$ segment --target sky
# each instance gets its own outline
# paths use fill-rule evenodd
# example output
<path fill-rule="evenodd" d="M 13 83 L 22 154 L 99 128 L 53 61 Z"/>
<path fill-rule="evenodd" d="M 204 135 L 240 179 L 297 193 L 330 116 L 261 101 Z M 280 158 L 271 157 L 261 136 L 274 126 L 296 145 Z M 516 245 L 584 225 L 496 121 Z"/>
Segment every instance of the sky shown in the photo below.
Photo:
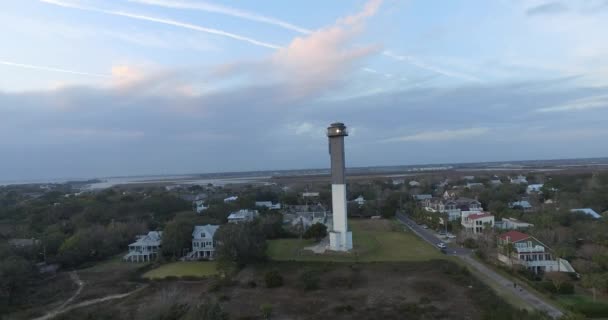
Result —
<path fill-rule="evenodd" d="M 608 0 L 565 1 L 537 0 L 383 0 L 297 1 L 269 0 L 22 0 L 2 2 L 0 15 L 0 181 L 15 180 L 312 168 L 329 167 L 326 128 L 331 122 L 344 122 L 351 132 L 346 141 L 347 167 L 590 157 L 608 156 L 608 135 Z"/>

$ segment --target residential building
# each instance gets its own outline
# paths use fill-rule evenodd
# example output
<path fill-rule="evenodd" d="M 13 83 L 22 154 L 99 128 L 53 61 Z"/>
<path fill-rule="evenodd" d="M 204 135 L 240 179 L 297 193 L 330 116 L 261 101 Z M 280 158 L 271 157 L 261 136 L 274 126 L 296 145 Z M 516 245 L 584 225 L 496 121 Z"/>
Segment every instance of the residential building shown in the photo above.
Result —
<path fill-rule="evenodd" d="M 151 231 L 147 233 L 149 234 L 137 236 L 136 241 L 128 246 L 129 251 L 128 254 L 123 257 L 123 260 L 129 262 L 147 262 L 151 261 L 156 258 L 160 250 L 162 242 L 162 231 Z"/>
<path fill-rule="evenodd" d="M 475 176 L 464 176 L 463 179 L 468 181 L 472 181 L 475 180 Z"/>
<path fill-rule="evenodd" d="M 228 203 L 233 202 L 237 200 L 238 200 L 238 196 L 231 196 L 227 198 L 226 197 L 223 201 L 225 202 L 223 203 Z"/>
<path fill-rule="evenodd" d="M 352 201 L 356 203 L 360 206 L 363 206 L 365 204 L 365 200 L 363 196 L 361 195 L 360 195 L 355 199 Z"/>
<path fill-rule="evenodd" d="M 418 195 L 413 195 L 414 200 L 419 201 L 423 201 L 432 199 L 434 197 L 430 194 L 416 194 Z"/>
<path fill-rule="evenodd" d="M 541 188 L 545 185 L 543 184 L 531 184 L 527 186 L 527 188 L 526 193 L 530 194 L 531 193 L 539 193 L 541 192 Z"/>
<path fill-rule="evenodd" d="M 484 185 L 483 183 L 469 182 L 467 182 L 465 187 L 469 189 L 482 188 L 484 187 Z"/>
<path fill-rule="evenodd" d="M 310 198 L 319 197 L 319 192 L 303 192 L 302 195 L 303 198 Z"/>
<path fill-rule="evenodd" d="M 512 230 L 501 235 L 498 239 L 498 260 L 509 266 L 519 265 L 535 273 L 553 272 L 557 271 L 562 272 L 576 272 L 567 260 L 559 258 L 556 259 L 552 254 L 550 248 L 534 237 L 516 230 Z"/>
<path fill-rule="evenodd" d="M 525 212 L 529 212 L 533 210 L 533 206 L 526 200 L 519 200 L 521 201 L 517 201 L 509 203 L 509 208 L 514 209 L 519 209 L 524 211 Z"/>
<path fill-rule="evenodd" d="M 405 183 L 405 180 L 403 179 L 392 179 L 392 184 L 395 185 L 401 185 Z"/>
<path fill-rule="evenodd" d="M 518 220 L 514 218 L 504 218 L 500 221 L 496 221 L 494 226 L 498 229 L 509 230 L 524 229 L 529 228 L 535 226 L 532 224 L 528 223 Z"/>
<path fill-rule="evenodd" d="M 418 182 L 413 180 L 409 182 L 409 186 L 412 187 L 419 187 L 421 184 Z"/>
<path fill-rule="evenodd" d="M 207 225 L 199 226 L 195 226 L 192 235 L 192 251 L 187 257 L 188 260 L 194 260 L 205 259 L 212 260 L 215 256 L 215 245 L 214 236 L 215 232 L 220 228 L 216 225 L 211 225 Z"/>
<path fill-rule="evenodd" d="M 518 176 L 514 178 L 510 178 L 510 182 L 513 184 L 528 184 L 527 179 L 526 177 L 522 175 L 518 175 Z"/>
<path fill-rule="evenodd" d="M 482 233 L 485 228 L 494 228 L 494 216 L 490 213 L 486 212 L 468 211 L 462 211 L 461 224 L 465 231 L 475 234 Z"/>
<path fill-rule="evenodd" d="M 242 209 L 241 210 L 231 213 L 228 217 L 228 223 L 235 223 L 250 222 L 254 220 L 258 215 L 258 211 L 256 210 Z"/>
<path fill-rule="evenodd" d="M 490 180 L 490 185 L 494 186 L 498 186 L 502 185 L 502 181 L 499 179 L 494 179 Z"/>
<path fill-rule="evenodd" d="M 583 213 L 597 219 L 601 218 L 601 215 L 600 215 L 592 209 L 590 208 L 579 208 L 577 209 L 571 209 L 570 211 L 573 213 Z"/>
<path fill-rule="evenodd" d="M 277 210 L 281 209 L 281 205 L 280 203 L 276 203 L 276 204 L 271 201 L 256 201 L 255 204 L 256 207 L 262 207 L 267 208 L 271 210 Z"/>
<path fill-rule="evenodd" d="M 193 200 L 193 205 L 196 212 L 200 214 L 201 213 L 209 208 L 209 206 L 206 206 L 204 200 L 195 200 L 194 202 Z"/>

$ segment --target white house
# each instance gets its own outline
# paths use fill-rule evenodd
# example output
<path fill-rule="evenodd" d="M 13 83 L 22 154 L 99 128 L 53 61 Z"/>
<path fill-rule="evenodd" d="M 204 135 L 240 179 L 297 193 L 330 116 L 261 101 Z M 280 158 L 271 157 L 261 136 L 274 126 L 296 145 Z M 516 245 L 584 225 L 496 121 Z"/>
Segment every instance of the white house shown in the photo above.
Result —
<path fill-rule="evenodd" d="M 413 195 L 414 200 L 419 201 L 431 200 L 434 197 L 430 194 L 416 194 L 418 195 Z"/>
<path fill-rule="evenodd" d="M 228 203 L 236 201 L 238 198 L 238 196 L 231 196 L 227 198 L 226 197 L 223 201 L 225 202 L 223 203 Z"/>
<path fill-rule="evenodd" d="M 272 201 L 256 201 L 255 204 L 256 207 L 263 207 L 267 208 L 271 210 L 277 210 L 281 209 L 281 204 L 279 203 L 274 204 Z"/>
<path fill-rule="evenodd" d="M 600 215 L 592 209 L 590 208 L 579 208 L 577 209 L 571 209 L 570 211 L 573 213 L 583 213 L 593 217 L 594 218 L 598 219 L 601 218 L 601 215 Z"/>
<path fill-rule="evenodd" d="M 519 200 L 521 201 L 517 201 L 509 203 L 509 208 L 514 209 L 520 209 L 524 211 L 524 212 L 528 212 L 533 210 L 533 206 L 526 200 Z"/>
<path fill-rule="evenodd" d="M 193 202 L 194 206 L 197 213 L 201 213 L 209 208 L 209 206 L 206 206 L 204 200 L 196 200 L 194 201 Z"/>
<path fill-rule="evenodd" d="M 188 260 L 192 260 L 207 259 L 212 260 L 215 256 L 215 243 L 213 238 L 215 233 L 220 227 L 216 225 L 204 225 L 202 226 L 195 226 L 192 235 L 192 251 L 187 257 Z"/>
<path fill-rule="evenodd" d="M 497 229 L 509 230 L 524 229 L 529 228 L 535 226 L 532 224 L 528 223 L 518 220 L 514 218 L 504 218 L 500 221 L 495 221 L 495 225 Z"/>
<path fill-rule="evenodd" d="M 412 187 L 419 187 L 421 184 L 418 182 L 413 180 L 409 182 L 409 186 Z"/>
<path fill-rule="evenodd" d="M 468 189 L 481 188 L 485 187 L 483 183 L 473 182 L 468 182 L 465 187 Z"/>
<path fill-rule="evenodd" d="M 545 185 L 543 184 L 529 184 L 527 188 L 526 193 L 530 194 L 531 193 L 537 193 L 541 192 L 541 188 Z"/>
<path fill-rule="evenodd" d="M 466 211 L 462 211 L 461 224 L 466 231 L 475 234 L 482 233 L 486 226 L 491 228 L 494 227 L 494 216 L 490 213 L 486 212 Z"/>
<path fill-rule="evenodd" d="M 129 262 L 148 262 L 156 258 L 160 250 L 162 241 L 162 231 L 150 231 L 147 235 L 143 235 L 137 236 L 136 241 L 128 246 L 129 251 L 128 254 L 123 257 L 123 260 Z"/>
<path fill-rule="evenodd" d="M 319 192 L 303 192 L 302 195 L 303 198 L 312 198 L 319 197 Z"/>
<path fill-rule="evenodd" d="M 361 195 L 359 195 L 356 199 L 352 200 L 360 206 L 363 206 L 365 204 L 365 200 L 363 196 Z"/>
<path fill-rule="evenodd" d="M 528 184 L 527 179 L 526 177 L 522 175 L 519 175 L 515 178 L 511 178 L 510 181 L 513 184 Z"/>
<path fill-rule="evenodd" d="M 499 179 L 492 179 L 491 181 L 490 179 L 490 184 L 493 186 L 498 186 L 502 185 L 502 181 Z"/>
<path fill-rule="evenodd" d="M 469 181 L 475 180 L 475 176 L 464 176 L 463 179 Z"/>
<path fill-rule="evenodd" d="M 545 245 L 537 239 L 524 233 L 513 230 L 501 235 L 498 239 L 498 260 L 509 266 L 516 265 L 520 265 L 535 273 L 552 272 L 556 271 L 563 272 L 570 272 L 574 273 L 575 271 L 567 260 L 563 259 L 555 259 L 551 253 L 549 247 Z"/>
<path fill-rule="evenodd" d="M 403 179 L 392 179 L 392 184 L 395 185 L 401 185 L 405 183 L 405 180 Z"/>
<path fill-rule="evenodd" d="M 235 223 L 250 222 L 254 220 L 258 215 L 258 211 L 256 210 L 242 209 L 241 210 L 231 213 L 228 217 L 228 223 Z"/>

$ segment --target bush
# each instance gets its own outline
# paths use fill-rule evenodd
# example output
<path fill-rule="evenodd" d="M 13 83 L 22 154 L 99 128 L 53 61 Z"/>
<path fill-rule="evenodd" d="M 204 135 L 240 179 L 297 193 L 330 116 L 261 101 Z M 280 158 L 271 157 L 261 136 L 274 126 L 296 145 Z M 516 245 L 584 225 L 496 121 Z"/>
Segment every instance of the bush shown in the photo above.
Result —
<path fill-rule="evenodd" d="M 267 272 L 265 275 L 265 283 L 267 288 L 272 288 L 281 287 L 283 284 L 283 278 L 279 272 L 275 270 L 274 270 Z"/>
<path fill-rule="evenodd" d="M 599 318 L 608 317 L 608 304 L 599 302 L 585 301 L 580 301 L 573 305 L 569 306 L 569 310 L 570 309 L 575 312 L 580 313 L 590 318 Z"/>
<path fill-rule="evenodd" d="M 560 290 L 556 290 L 555 285 L 550 281 L 544 281 L 540 282 L 533 282 L 534 287 L 539 290 L 555 294 L 567 295 L 574 294 L 574 286 L 572 283 L 568 282 L 562 283 L 559 289 Z"/>
<path fill-rule="evenodd" d="M 469 238 L 468 238 L 464 240 L 463 244 L 465 248 L 474 249 L 478 247 L 477 243 L 476 243 L 475 239 Z"/>
<path fill-rule="evenodd" d="M 319 289 L 319 284 L 320 280 L 318 275 L 316 271 L 309 270 L 301 274 L 299 279 L 302 285 L 304 290 L 315 290 Z"/>

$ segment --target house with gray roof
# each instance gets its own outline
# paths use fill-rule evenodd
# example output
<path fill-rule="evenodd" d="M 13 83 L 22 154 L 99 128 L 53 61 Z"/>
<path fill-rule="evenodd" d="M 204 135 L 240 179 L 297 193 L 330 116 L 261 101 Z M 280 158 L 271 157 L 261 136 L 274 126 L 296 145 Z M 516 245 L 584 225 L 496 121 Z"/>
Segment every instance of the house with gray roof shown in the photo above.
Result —
<path fill-rule="evenodd" d="M 214 259 L 215 255 L 215 246 L 214 235 L 219 228 L 219 225 L 209 225 L 195 226 L 192 235 L 192 250 L 186 257 L 187 260 L 195 260 L 206 259 L 210 260 Z"/>
<path fill-rule="evenodd" d="M 601 218 L 601 215 L 600 215 L 592 209 L 590 208 L 579 208 L 577 209 L 571 209 L 570 211 L 573 213 L 583 213 L 597 219 Z"/>
<path fill-rule="evenodd" d="M 162 240 L 162 231 L 151 231 L 147 233 L 149 234 L 137 236 L 136 241 L 128 246 L 129 250 L 128 254 L 123 257 L 123 260 L 129 262 L 147 262 L 151 261 L 156 258 L 160 251 Z"/>

